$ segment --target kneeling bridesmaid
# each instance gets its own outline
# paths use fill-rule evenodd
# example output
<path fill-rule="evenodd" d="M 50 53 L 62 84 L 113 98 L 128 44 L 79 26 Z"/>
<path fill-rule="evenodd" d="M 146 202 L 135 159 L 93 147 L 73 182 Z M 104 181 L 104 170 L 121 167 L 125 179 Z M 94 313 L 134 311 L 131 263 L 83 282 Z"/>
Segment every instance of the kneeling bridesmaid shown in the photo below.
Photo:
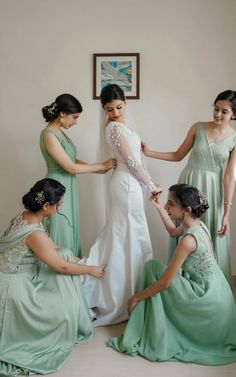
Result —
<path fill-rule="evenodd" d="M 99 279 L 103 276 L 104 271 L 102 267 L 79 265 L 71 250 L 62 249 L 54 244 L 45 231 L 42 225 L 43 219 L 51 217 L 59 211 L 66 188 L 56 180 L 47 178 L 37 182 L 23 198 L 23 204 L 27 210 L 15 217 L 11 222 L 0 241 L 0 375 L 27 375 L 35 373 L 44 374 L 49 374 L 60 368 L 72 350 L 75 344 L 90 340 L 93 335 L 92 325 L 81 287 L 79 274 L 89 274 Z"/>
<path fill-rule="evenodd" d="M 146 262 L 140 284 L 140 291 L 133 295 L 128 303 L 128 309 L 131 314 L 123 336 L 110 339 L 109 345 L 116 350 L 133 356 L 140 355 L 152 361 L 179 361 L 210 365 L 218 365 L 236 362 L 236 309 L 231 289 L 223 273 L 217 263 L 209 232 L 204 223 L 199 218 L 208 208 L 207 200 L 199 190 L 192 186 L 184 184 L 178 184 L 170 187 L 167 203 L 164 208 L 161 204 L 159 196 L 152 196 L 151 201 L 157 209 L 168 232 L 173 236 L 183 235 L 168 266 L 154 260 Z M 175 227 L 170 218 L 180 221 L 180 227 Z"/>

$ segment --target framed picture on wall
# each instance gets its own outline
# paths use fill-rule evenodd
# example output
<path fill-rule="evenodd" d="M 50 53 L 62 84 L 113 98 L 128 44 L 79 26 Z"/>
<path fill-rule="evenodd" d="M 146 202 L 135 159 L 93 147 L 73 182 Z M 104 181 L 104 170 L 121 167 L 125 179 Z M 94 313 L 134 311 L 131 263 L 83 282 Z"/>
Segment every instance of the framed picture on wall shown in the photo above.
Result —
<path fill-rule="evenodd" d="M 127 99 L 139 99 L 139 85 L 140 63 L 140 58 L 139 53 L 97 53 L 93 55 L 93 99 L 99 99 L 100 93 L 102 88 L 107 85 L 114 83 L 118 85 L 123 89 Z"/>

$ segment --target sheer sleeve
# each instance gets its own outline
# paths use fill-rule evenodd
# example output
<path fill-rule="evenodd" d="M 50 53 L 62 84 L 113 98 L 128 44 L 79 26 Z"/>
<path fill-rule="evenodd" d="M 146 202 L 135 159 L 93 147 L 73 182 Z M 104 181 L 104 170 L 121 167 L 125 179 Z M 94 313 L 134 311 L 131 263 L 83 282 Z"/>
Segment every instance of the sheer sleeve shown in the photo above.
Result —
<path fill-rule="evenodd" d="M 114 146 L 129 170 L 136 179 L 138 180 L 140 184 L 151 192 L 155 192 L 157 189 L 150 176 L 146 169 L 143 166 L 136 158 L 124 134 L 123 126 L 121 126 L 118 124 L 112 124 L 110 132 L 110 140 Z"/>

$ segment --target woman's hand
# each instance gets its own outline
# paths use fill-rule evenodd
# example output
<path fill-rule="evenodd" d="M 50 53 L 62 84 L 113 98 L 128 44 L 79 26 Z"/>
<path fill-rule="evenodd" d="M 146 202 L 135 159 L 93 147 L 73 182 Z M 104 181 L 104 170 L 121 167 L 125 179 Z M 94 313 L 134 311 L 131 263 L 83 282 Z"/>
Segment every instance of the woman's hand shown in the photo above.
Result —
<path fill-rule="evenodd" d="M 159 208 L 161 205 L 161 197 L 160 199 L 161 193 L 157 193 L 156 195 L 155 191 L 153 194 L 152 192 L 152 195 L 149 200 L 150 200 L 150 201 L 154 207 Z"/>
<path fill-rule="evenodd" d="M 160 196 L 163 191 L 163 189 L 160 185 L 156 184 L 156 191 L 152 192 L 152 197 L 151 195 L 150 200 L 155 207 L 156 205 L 157 203 L 159 206 L 160 202 Z"/>
<path fill-rule="evenodd" d="M 150 150 L 147 143 L 146 143 L 142 141 L 141 143 L 141 147 L 142 151 L 143 152 L 145 156 L 149 156 Z"/>
<path fill-rule="evenodd" d="M 224 237 L 229 231 L 229 218 L 227 216 L 223 216 L 221 224 L 221 229 L 217 232 L 217 236 L 222 237 Z"/>
<path fill-rule="evenodd" d="M 117 163 L 116 159 L 112 158 L 107 160 L 103 163 L 104 167 L 104 173 L 105 173 L 111 169 L 115 169 L 117 165 Z"/>
<path fill-rule="evenodd" d="M 90 266 L 90 275 L 100 280 L 103 278 L 105 271 L 106 265 L 102 265 L 100 266 Z"/>
<path fill-rule="evenodd" d="M 135 295 L 133 296 L 129 299 L 127 304 L 128 308 L 127 307 L 128 311 L 129 315 L 130 315 L 132 311 L 135 307 L 137 305 L 138 301 L 135 297 Z"/>
<path fill-rule="evenodd" d="M 162 186 L 161 186 L 158 184 L 156 184 L 156 190 L 153 194 L 157 196 L 163 192 L 163 190 Z"/>

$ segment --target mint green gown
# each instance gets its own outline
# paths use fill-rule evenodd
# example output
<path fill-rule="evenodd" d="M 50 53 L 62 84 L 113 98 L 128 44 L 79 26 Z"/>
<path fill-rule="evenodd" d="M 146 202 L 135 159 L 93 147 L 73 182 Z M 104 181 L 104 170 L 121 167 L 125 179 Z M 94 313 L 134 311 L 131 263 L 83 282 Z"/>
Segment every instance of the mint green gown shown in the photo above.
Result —
<path fill-rule="evenodd" d="M 46 128 L 41 132 L 40 139 L 40 147 L 47 166 L 47 173 L 46 177 L 54 179 L 63 184 L 66 188 L 66 194 L 63 199 L 63 205 L 59 211 L 66 216 L 64 216 L 57 214 L 43 223 L 51 238 L 56 244 L 69 249 L 72 250 L 75 256 L 81 256 L 80 231 L 79 220 L 79 204 L 78 195 L 77 178 L 76 174 L 70 174 L 63 169 L 50 155 L 45 147 L 43 140 L 45 133 L 51 133 L 56 137 L 63 148 L 72 161 L 76 161 L 76 147 L 66 135 L 60 136 L 47 128 Z"/>
<path fill-rule="evenodd" d="M 18 215 L 13 220 L 0 241 L 0 375 L 15 376 L 20 374 L 27 375 L 36 373 L 43 374 L 49 374 L 61 367 L 72 350 L 75 344 L 90 340 L 93 336 L 93 328 L 83 294 L 79 277 L 75 276 L 59 274 L 55 272 L 42 263 L 38 261 L 31 250 L 27 248 L 24 241 L 26 237 L 35 231 L 44 231 L 43 227 L 35 224 L 29 225 L 22 219 L 22 215 Z M 67 249 L 57 249 L 66 260 L 73 262 L 75 258 L 72 252 Z"/>
<path fill-rule="evenodd" d="M 228 234 L 221 238 L 217 236 L 217 232 L 221 227 L 221 221 L 223 216 L 224 208 L 223 170 L 224 164 L 228 161 L 230 154 L 236 143 L 236 131 L 222 141 L 217 143 L 209 143 L 205 129 L 205 123 L 199 123 L 197 130 L 195 142 L 190 154 L 189 159 L 179 178 L 179 183 L 186 183 L 195 186 L 206 195 L 209 205 L 209 209 L 202 215 L 201 219 L 206 225 L 210 232 L 217 260 L 220 267 L 224 273 L 229 283 L 231 284 L 230 242 L 230 235 Z M 178 238 L 171 238 L 170 241 L 169 254 L 169 258 L 171 258 L 178 243 Z"/>
<path fill-rule="evenodd" d="M 185 235 L 190 234 L 195 237 L 197 244 L 197 249 L 187 257 L 182 267 L 184 275 L 178 273 L 167 290 L 139 302 L 132 312 L 123 336 L 111 338 L 108 345 L 117 351 L 127 353 L 132 356 L 140 355 L 152 361 L 177 361 L 189 362 L 206 365 L 218 365 L 236 362 L 236 309 L 231 289 L 223 273 L 219 267 L 210 249 L 209 234 L 203 222 L 201 225 L 186 229 Z M 145 264 L 140 286 L 140 291 L 158 280 L 165 270 L 167 266 L 157 261 L 151 260 Z"/>

